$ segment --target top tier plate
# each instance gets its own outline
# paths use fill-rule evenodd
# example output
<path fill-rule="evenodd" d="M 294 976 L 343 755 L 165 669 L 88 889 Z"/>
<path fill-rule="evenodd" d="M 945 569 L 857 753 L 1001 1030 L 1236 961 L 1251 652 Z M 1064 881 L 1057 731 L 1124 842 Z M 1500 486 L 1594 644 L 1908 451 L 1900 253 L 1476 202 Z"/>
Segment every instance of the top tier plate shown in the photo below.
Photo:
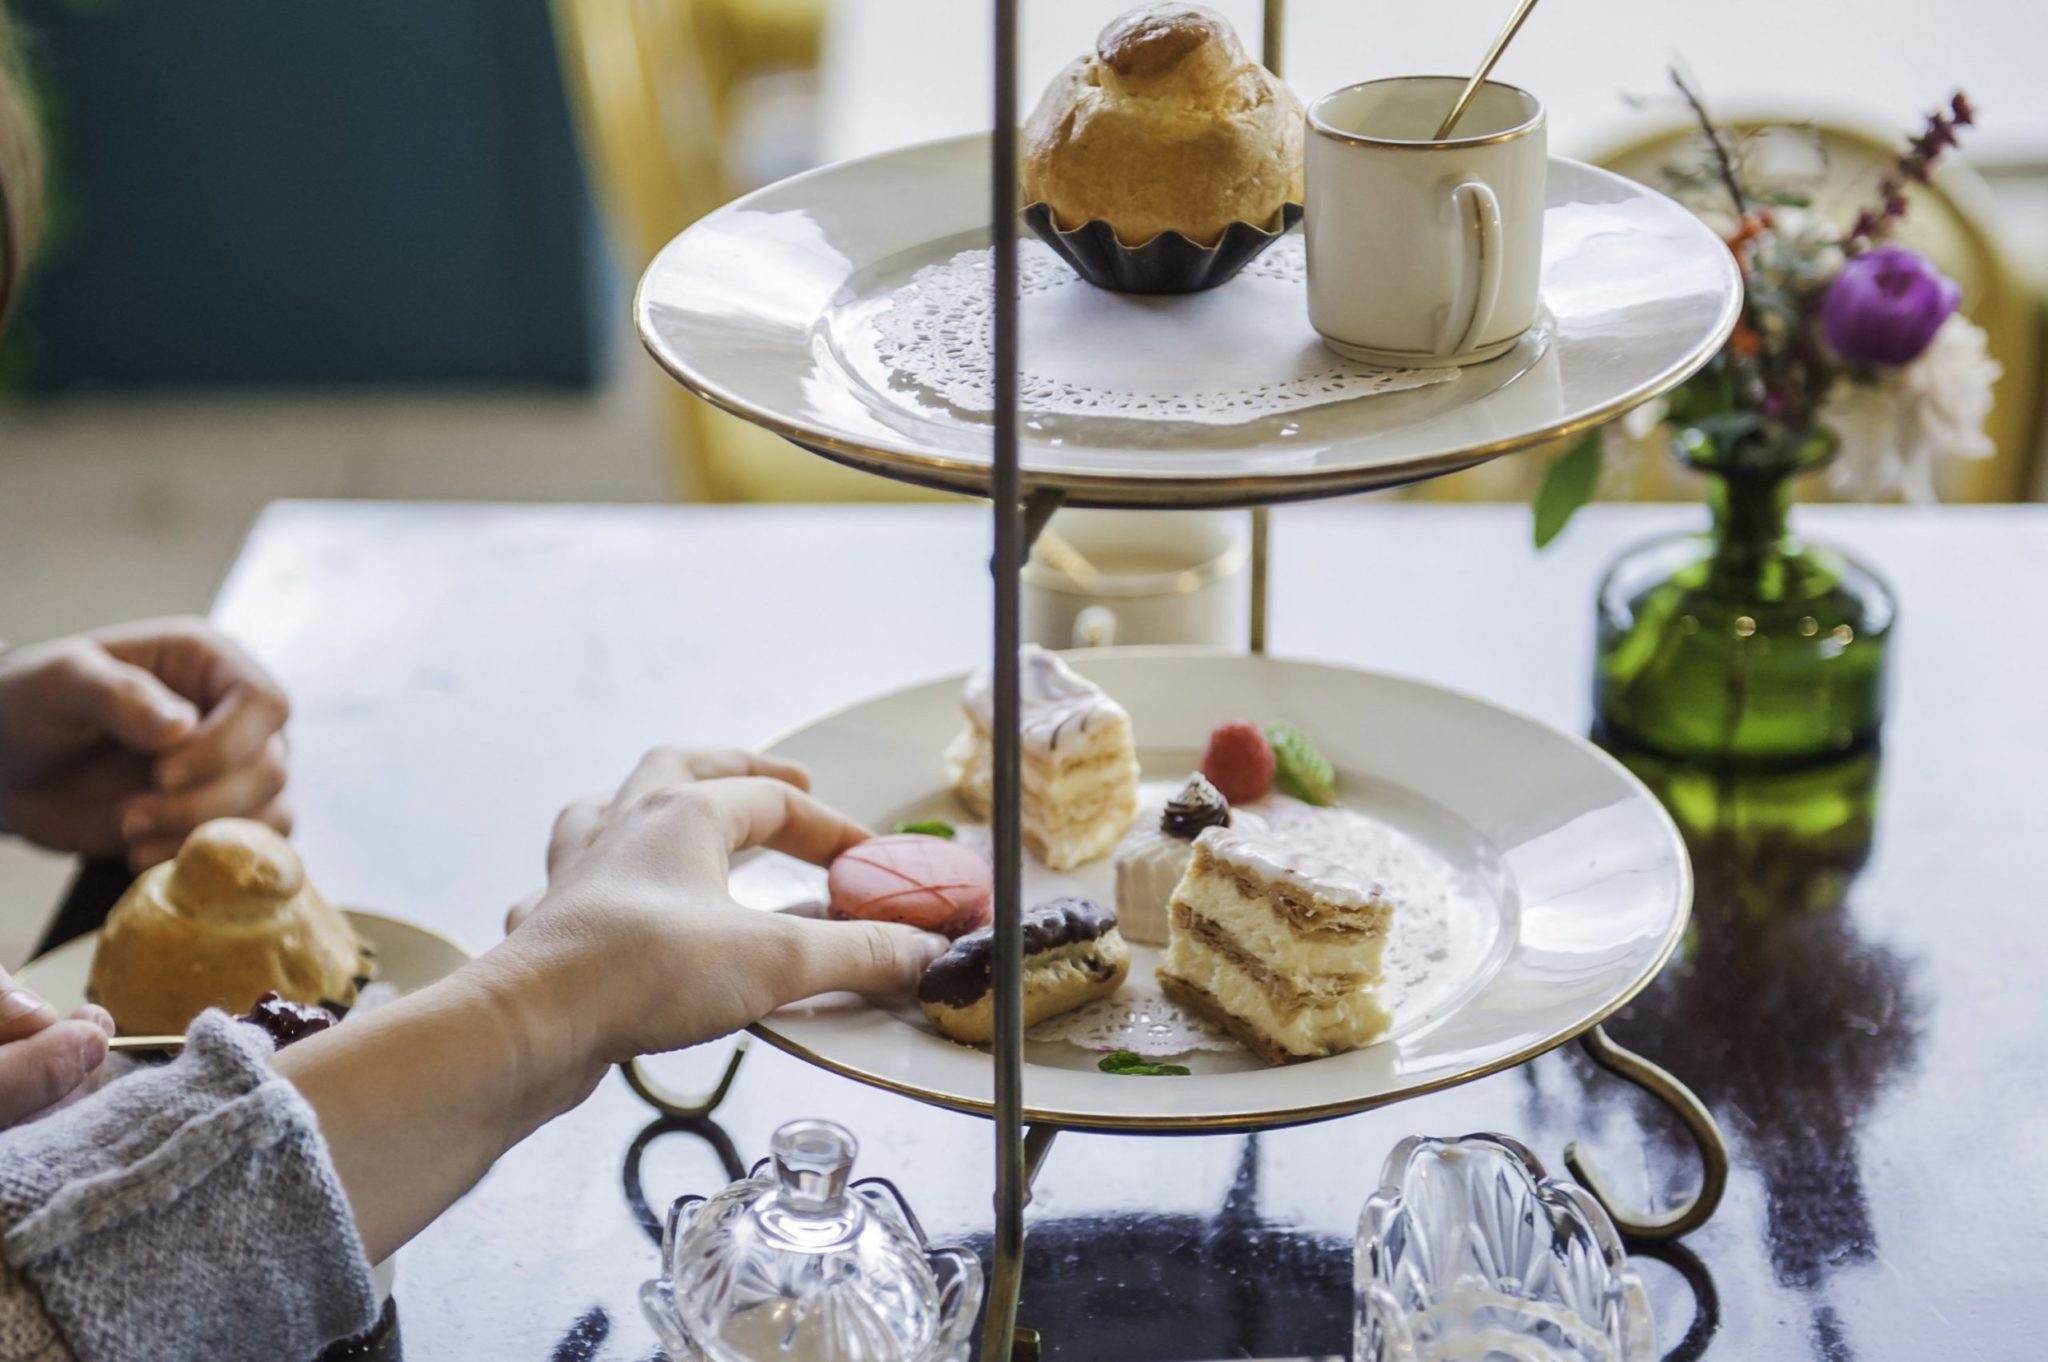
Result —
<path fill-rule="evenodd" d="M 1072 503 L 1102 505 L 1240 505 L 1356 492 L 1437 476 L 1604 422 L 1683 381 L 1725 342 L 1739 311 L 1741 283 L 1729 251 L 1707 227 L 1674 201 L 1618 176 L 1574 161 L 1550 160 L 1543 271 L 1544 321 L 1512 352 L 1438 386 L 1345 401 L 1225 427 L 1145 418 L 1024 415 L 1020 449 L 1026 488 L 1060 487 Z M 649 351 L 680 383 L 707 400 L 830 459 L 914 484 L 985 494 L 992 458 L 989 418 L 895 390 L 857 358 L 859 334 L 888 296 L 921 269 L 988 242 L 988 138 L 977 135 L 901 149 L 796 176 L 738 199 L 686 229 L 650 263 L 635 298 L 636 325 Z"/>

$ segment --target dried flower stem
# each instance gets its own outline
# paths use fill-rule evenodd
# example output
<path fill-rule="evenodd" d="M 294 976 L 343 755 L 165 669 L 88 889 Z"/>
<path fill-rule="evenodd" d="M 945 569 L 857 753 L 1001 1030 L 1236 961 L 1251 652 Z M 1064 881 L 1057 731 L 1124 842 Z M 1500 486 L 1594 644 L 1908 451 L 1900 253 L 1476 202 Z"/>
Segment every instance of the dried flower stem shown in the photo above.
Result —
<path fill-rule="evenodd" d="M 1897 155 L 1893 171 L 1879 182 L 1877 208 L 1862 210 L 1841 242 L 1845 250 L 1854 255 L 1885 235 L 1907 211 L 1909 203 L 1904 193 L 1908 182 L 1929 183 L 1934 167 L 1944 153 L 1959 144 L 1958 130 L 1975 124 L 1975 110 L 1961 90 L 1952 95 L 1947 108 L 1928 115 L 1921 134 L 1909 140 L 1907 150 Z"/>
<path fill-rule="evenodd" d="M 1749 212 L 1749 202 L 1736 169 L 1733 155 L 1724 139 L 1725 135 L 1709 114 L 1702 99 L 1690 86 L 1677 66 L 1669 68 L 1670 79 L 1691 108 L 1712 151 L 1719 176 L 1730 194 L 1738 220 Z"/>

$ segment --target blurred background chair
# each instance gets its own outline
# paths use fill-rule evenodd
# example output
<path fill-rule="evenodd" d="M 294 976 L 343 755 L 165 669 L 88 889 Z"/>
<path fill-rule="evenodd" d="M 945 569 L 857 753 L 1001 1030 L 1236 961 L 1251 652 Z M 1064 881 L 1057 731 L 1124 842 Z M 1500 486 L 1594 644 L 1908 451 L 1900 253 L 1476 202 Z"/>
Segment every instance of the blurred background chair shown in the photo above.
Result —
<path fill-rule="evenodd" d="M 1989 351 L 2003 368 L 1986 428 L 1996 453 L 1982 461 L 1947 461 L 1939 480 L 1944 501 L 1995 502 L 2023 500 L 2042 485 L 2044 324 L 2048 322 L 2039 285 L 2016 266 L 1999 236 L 1990 188 L 1969 166 L 1952 160 L 1940 168 L 1931 184 L 1910 187 L 1912 206 L 1899 233 L 1902 242 L 1923 251 L 1962 288 L 1962 311 L 1987 332 Z M 1811 195 L 1813 209 L 1828 221 L 1846 223 L 1874 197 L 1876 183 L 1892 166 L 1900 140 L 1857 127 L 1753 118 L 1730 121 L 1743 139 L 1745 161 L 1753 182 L 1795 188 Z M 1707 149 L 1693 124 L 1674 125 L 1622 144 L 1595 158 L 1598 163 L 1648 185 L 1665 187 L 1669 168 L 1703 165 Z M 1561 445 L 1525 458 L 1503 460 L 1417 487 L 1413 495 L 1426 500 L 1520 500 L 1528 497 Z M 1692 476 L 1662 451 L 1635 460 L 1625 493 L 1636 500 L 1690 499 L 1699 495 Z M 1832 500 L 1824 476 L 1803 480 L 1800 496 L 1812 500 Z"/>
<path fill-rule="evenodd" d="M 813 70 L 818 62 L 825 0 L 553 0 L 559 45 L 586 160 L 608 215 L 622 273 L 635 279 L 654 254 L 688 224 L 750 187 L 735 159 L 749 84 L 778 75 Z M 663 379 L 659 386 L 673 474 L 682 496 L 711 501 L 873 501 L 918 499 L 917 490 L 825 462 L 716 409 Z"/>

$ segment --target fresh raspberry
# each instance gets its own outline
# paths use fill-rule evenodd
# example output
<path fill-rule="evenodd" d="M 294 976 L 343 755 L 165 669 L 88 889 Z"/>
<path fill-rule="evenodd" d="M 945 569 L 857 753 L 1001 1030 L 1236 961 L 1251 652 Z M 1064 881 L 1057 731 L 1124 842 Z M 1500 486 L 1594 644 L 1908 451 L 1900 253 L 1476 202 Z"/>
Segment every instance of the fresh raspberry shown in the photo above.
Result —
<path fill-rule="evenodd" d="M 1234 805 L 1255 801 L 1268 793 L 1274 781 L 1276 765 L 1274 753 L 1265 736 L 1256 725 L 1246 722 L 1233 722 L 1221 725 L 1212 732 L 1201 766 L 1202 774 Z"/>

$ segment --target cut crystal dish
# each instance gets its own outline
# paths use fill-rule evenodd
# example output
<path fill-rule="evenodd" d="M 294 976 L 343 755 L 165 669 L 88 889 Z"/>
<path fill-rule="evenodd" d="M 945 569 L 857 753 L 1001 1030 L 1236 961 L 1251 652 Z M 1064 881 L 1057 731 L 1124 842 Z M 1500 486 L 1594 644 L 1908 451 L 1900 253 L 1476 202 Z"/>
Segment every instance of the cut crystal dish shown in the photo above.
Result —
<path fill-rule="evenodd" d="M 1640 1278 L 1628 1265 L 1616 1228 L 1591 1195 L 1575 1185 L 1549 1178 L 1531 1151 L 1504 1136 L 1478 1135 L 1455 1140 L 1411 1136 L 1395 1147 L 1361 1216 L 1355 1260 L 1355 1362 L 1641 1362 L 1654 1356 L 1653 1318 Z"/>
<path fill-rule="evenodd" d="M 830 1121 L 804 1120 L 783 1125 L 773 1136 L 771 1157 L 757 1164 L 749 1177 L 711 1197 L 685 1196 L 671 1206 L 662 1248 L 663 1275 L 642 1286 L 642 1307 L 674 1362 L 963 1362 L 983 1289 L 979 1260 L 965 1248 L 928 1246 L 914 1215 L 893 1186 L 881 1178 L 847 1182 L 858 1146 L 849 1132 Z"/>

